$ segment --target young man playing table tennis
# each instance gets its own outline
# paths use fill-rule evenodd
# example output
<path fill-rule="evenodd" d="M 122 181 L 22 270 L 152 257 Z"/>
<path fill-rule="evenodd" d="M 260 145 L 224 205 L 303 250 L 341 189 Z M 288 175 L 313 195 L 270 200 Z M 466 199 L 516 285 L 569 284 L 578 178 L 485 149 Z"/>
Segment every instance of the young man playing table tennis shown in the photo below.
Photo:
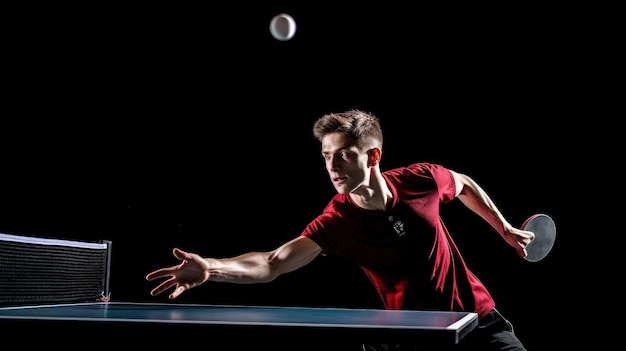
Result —
<path fill-rule="evenodd" d="M 185 291 L 208 281 L 236 283 L 258 283 L 271 282 L 279 276 L 305 266 L 322 253 L 344 256 L 362 268 L 376 288 L 386 309 L 441 310 L 477 312 L 480 324 L 455 346 L 457 350 L 525 350 L 509 323 L 495 308 L 495 302 L 487 289 L 469 269 L 440 216 L 440 205 L 458 198 L 463 204 L 487 221 L 521 257 L 527 256 L 526 247 L 534 238 L 534 234 L 511 225 L 480 186 L 468 176 L 432 163 L 418 163 L 381 172 L 380 165 L 383 147 L 383 136 L 378 118 L 363 111 L 351 110 L 322 116 L 313 126 L 313 134 L 321 144 L 321 151 L 329 177 L 337 192 L 320 215 L 308 224 L 300 235 L 272 251 L 247 253 L 231 258 L 208 258 L 175 248 L 172 253 L 183 263 L 154 271 L 146 275 L 147 280 L 166 278 L 151 291 L 153 297 L 174 287 L 168 298 L 175 299 Z M 363 345 L 363 350 L 413 350 L 411 345 Z"/>

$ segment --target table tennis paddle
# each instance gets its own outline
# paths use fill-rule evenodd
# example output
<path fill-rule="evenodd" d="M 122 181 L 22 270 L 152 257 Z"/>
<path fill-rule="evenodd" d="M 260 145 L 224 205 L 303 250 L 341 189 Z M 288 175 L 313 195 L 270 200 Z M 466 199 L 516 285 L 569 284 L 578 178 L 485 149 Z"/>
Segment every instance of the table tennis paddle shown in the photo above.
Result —
<path fill-rule="evenodd" d="M 533 232 L 535 234 L 535 238 L 526 246 L 527 253 L 526 260 L 532 262 L 537 262 L 545 258 L 551 250 L 554 244 L 556 237 L 556 226 L 554 220 L 549 216 L 545 214 L 535 214 L 531 216 L 522 224 L 521 229 Z"/>

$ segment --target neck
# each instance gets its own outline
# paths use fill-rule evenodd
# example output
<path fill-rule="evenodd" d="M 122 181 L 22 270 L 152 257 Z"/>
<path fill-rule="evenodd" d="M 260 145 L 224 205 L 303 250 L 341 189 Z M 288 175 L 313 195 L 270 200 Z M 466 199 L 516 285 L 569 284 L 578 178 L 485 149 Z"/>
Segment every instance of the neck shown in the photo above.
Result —
<path fill-rule="evenodd" d="M 370 178 L 369 186 L 361 186 L 353 192 L 349 194 L 353 202 L 358 206 L 364 209 L 371 210 L 386 210 L 390 205 L 393 199 L 393 195 L 380 171 L 376 167 Z"/>

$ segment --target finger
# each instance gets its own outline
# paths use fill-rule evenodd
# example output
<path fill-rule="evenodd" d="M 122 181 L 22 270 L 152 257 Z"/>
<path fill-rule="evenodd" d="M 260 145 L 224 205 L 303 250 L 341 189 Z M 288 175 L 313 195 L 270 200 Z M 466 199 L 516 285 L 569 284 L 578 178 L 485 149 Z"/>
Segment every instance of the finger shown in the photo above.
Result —
<path fill-rule="evenodd" d="M 176 298 L 186 290 L 185 286 L 179 286 L 169 295 L 169 299 L 174 299 Z"/>
<path fill-rule="evenodd" d="M 174 248 L 173 251 L 172 250 L 174 256 L 179 259 L 183 259 L 182 258 L 183 253 L 181 249 L 177 248 Z"/>
<path fill-rule="evenodd" d="M 526 248 L 519 248 L 518 251 L 518 255 L 523 258 L 525 258 L 528 254 Z"/>
<path fill-rule="evenodd" d="M 170 279 L 162 283 L 157 286 L 151 291 L 151 295 L 154 296 L 158 295 L 165 291 L 169 289 L 176 284 L 173 279 Z"/>
<path fill-rule="evenodd" d="M 176 269 L 176 267 L 171 267 L 169 268 L 162 268 L 155 271 L 151 272 L 146 275 L 146 279 L 149 281 L 167 276 L 171 276 Z"/>
<path fill-rule="evenodd" d="M 174 256 L 178 259 L 180 260 L 184 260 L 189 259 L 190 255 L 186 252 L 180 249 L 176 248 L 174 248 L 173 251 Z"/>
<path fill-rule="evenodd" d="M 149 273 L 148 273 L 145 278 L 146 280 L 150 281 L 161 277 L 160 272 L 156 272 L 157 271 Z"/>

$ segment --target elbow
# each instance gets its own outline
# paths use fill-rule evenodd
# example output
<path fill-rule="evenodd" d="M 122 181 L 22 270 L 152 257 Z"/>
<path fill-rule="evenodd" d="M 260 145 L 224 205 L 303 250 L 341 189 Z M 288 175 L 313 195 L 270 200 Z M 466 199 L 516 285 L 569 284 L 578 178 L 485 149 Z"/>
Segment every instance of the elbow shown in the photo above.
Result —
<path fill-rule="evenodd" d="M 266 257 L 265 267 L 265 271 L 263 275 L 263 280 L 266 282 L 271 282 L 275 280 L 280 276 L 290 271 L 287 264 L 285 260 L 281 259 L 281 257 L 276 253 L 271 254 Z"/>

